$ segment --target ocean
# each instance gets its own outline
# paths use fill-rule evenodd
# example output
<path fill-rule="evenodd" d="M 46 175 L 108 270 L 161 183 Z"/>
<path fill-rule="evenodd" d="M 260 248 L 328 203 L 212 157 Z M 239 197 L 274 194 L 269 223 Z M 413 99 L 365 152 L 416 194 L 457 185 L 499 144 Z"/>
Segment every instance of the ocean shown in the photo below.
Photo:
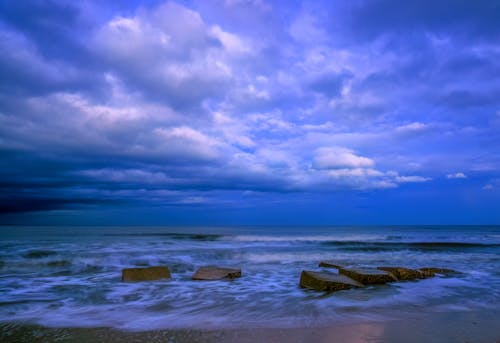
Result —
<path fill-rule="evenodd" d="M 28 227 L 2 226 L 0 230 L 0 322 L 18 322 L 53 327 L 109 327 L 133 331 L 139 330 L 191 328 L 286 327 L 329 325 L 334 322 L 383 321 L 404 317 L 416 317 L 431 313 L 495 310 L 500 309 L 500 226 L 280 227 Z M 317 266 L 321 260 L 332 260 L 347 267 L 405 266 L 410 268 L 429 267 L 449 268 L 462 272 L 454 275 L 327 293 L 301 289 L 298 284 L 301 270 L 326 270 Z M 121 271 L 124 267 L 167 265 L 172 273 L 172 279 L 151 282 L 121 283 Z M 192 281 L 191 276 L 197 268 L 206 265 L 237 267 L 242 268 L 242 277 L 234 280 L 208 281 Z"/>

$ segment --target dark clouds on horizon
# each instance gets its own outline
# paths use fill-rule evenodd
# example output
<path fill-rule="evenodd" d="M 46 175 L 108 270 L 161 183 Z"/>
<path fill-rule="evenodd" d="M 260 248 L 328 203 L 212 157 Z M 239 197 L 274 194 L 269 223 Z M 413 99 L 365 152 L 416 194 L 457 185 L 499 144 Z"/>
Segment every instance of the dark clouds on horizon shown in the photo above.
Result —
<path fill-rule="evenodd" d="M 288 210 L 298 222 L 331 223 L 364 222 L 500 222 L 500 81 L 500 3 L 496 1 L 420 1 L 290 2 L 249 0 L 193 1 L 74 2 L 56 1 L 0 1 L 0 192 L 0 222 L 43 223 L 45 219 L 73 223 L 109 223 L 130 213 L 153 223 L 193 223 L 192 217 L 222 223 L 287 223 Z M 202 211 L 220 211 L 217 219 Z M 398 213 L 381 216 L 381 211 Z"/>

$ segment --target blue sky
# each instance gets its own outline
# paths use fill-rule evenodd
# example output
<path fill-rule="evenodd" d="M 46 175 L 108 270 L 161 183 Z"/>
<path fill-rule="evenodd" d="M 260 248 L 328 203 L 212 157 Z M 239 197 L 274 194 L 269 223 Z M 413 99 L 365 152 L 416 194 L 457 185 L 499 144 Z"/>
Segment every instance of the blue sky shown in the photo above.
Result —
<path fill-rule="evenodd" d="M 279 1 L 249 0 L 191 1 L 0 1 L 0 220 L 4 224 L 144 225 L 439 224 L 500 224 L 500 3 L 496 1 L 399 1 L 395 0 L 351 1 Z"/>

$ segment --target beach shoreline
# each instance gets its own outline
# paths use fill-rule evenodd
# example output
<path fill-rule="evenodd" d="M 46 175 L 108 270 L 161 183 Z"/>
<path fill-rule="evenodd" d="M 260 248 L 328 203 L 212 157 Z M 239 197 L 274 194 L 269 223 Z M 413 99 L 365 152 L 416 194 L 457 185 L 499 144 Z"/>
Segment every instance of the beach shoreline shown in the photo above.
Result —
<path fill-rule="evenodd" d="M 52 328 L 17 322 L 6 322 L 0 323 L 0 340 L 5 343 L 16 342 L 169 342 L 185 343 L 190 342 L 233 342 L 237 343 L 264 342 L 341 342 L 346 343 L 409 342 L 444 343 L 448 342 L 493 343 L 500 342 L 500 311 L 472 311 L 428 313 L 424 316 L 418 316 L 396 320 L 341 323 L 317 327 L 277 328 L 250 327 L 209 329 L 192 328 L 176 329 L 167 329 L 140 331 L 129 331 L 106 327 L 90 328 Z"/>
<path fill-rule="evenodd" d="M 172 233 L 170 228 L 146 228 L 65 230 L 58 228 L 11 230 L 4 229 L 1 242 L 0 313 L 0 342 L 288 342 L 500 342 L 500 266 L 498 258 L 500 251 L 500 227 L 452 227 L 436 229 L 416 226 L 403 228 L 311 228 L 305 233 L 303 229 L 285 228 L 267 233 L 235 229 L 222 235 L 201 230 L 194 234 Z M 460 272 L 410 281 L 393 282 L 330 293 L 300 288 L 301 271 L 332 272 L 329 268 L 320 266 L 320 261 L 329 261 L 347 268 L 376 268 L 380 266 L 402 266 L 414 269 L 425 267 L 447 268 Z M 142 268 L 165 265 L 171 273 L 171 278 L 145 282 L 121 282 L 124 268 Z M 241 277 L 230 280 L 210 281 L 192 280 L 193 274 L 203 266 L 223 266 L 241 269 Z"/>

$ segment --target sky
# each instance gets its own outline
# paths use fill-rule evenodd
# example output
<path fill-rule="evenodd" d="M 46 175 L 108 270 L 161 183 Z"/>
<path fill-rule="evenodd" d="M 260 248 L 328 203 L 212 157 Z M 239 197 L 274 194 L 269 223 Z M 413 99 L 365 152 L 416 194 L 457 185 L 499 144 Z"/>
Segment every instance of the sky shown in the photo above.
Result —
<path fill-rule="evenodd" d="M 263 0 L 123 1 L 0 1 L 0 224 L 41 225 L 321 225 L 500 224 L 500 1 L 482 0 L 267 1 Z"/>

